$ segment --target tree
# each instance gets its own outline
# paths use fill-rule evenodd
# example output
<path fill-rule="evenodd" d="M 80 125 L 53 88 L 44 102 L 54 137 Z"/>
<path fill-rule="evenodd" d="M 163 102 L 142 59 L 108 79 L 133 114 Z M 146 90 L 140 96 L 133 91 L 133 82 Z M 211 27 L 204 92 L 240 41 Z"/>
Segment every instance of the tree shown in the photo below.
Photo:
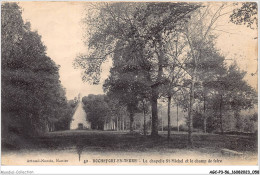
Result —
<path fill-rule="evenodd" d="M 98 12 L 87 20 L 88 26 L 91 27 L 90 32 L 89 47 L 93 52 L 87 56 L 79 56 L 76 60 L 77 64 L 85 70 L 85 75 L 83 76 L 83 80 L 92 80 L 94 84 L 99 82 L 100 70 L 100 66 L 109 55 L 113 58 L 114 53 L 119 50 L 129 48 L 132 53 L 133 61 L 137 62 L 139 66 L 136 71 L 142 70 L 151 90 L 152 120 L 152 136 L 158 136 L 158 121 L 157 102 L 159 95 L 159 87 L 164 83 L 163 70 L 167 59 L 164 54 L 165 37 L 175 30 L 176 26 L 188 19 L 190 13 L 199 7 L 198 5 L 185 3 L 112 3 L 108 4 L 104 4 L 98 7 Z"/>
<path fill-rule="evenodd" d="M 118 67 L 113 67 L 110 72 L 112 72 L 111 73 L 110 77 L 106 80 L 104 85 L 104 89 L 108 96 L 112 99 L 116 99 L 119 103 L 121 105 L 126 106 L 127 110 L 129 114 L 130 124 L 130 132 L 133 132 L 133 130 L 134 114 L 140 111 L 138 104 L 140 101 L 144 99 L 145 91 L 146 87 L 145 84 L 144 84 L 137 80 L 137 75 L 129 73 L 123 73 L 123 71 L 127 65 L 122 64 L 124 65 L 118 65 Z M 119 69 L 122 68 L 121 70 Z"/>
<path fill-rule="evenodd" d="M 15 3 L 3 3 L 1 7 L 2 11 L 1 15 L 2 43 L 1 47 L 2 61 L 1 68 L 2 72 L 2 86 L 1 90 L 2 106 L 2 132 L 5 139 L 9 139 L 10 135 L 23 137 L 41 134 L 47 130 L 54 130 L 54 123 L 67 115 L 65 111 L 67 105 L 67 101 L 65 95 L 65 91 L 61 85 L 59 79 L 59 67 L 46 55 L 45 48 L 41 41 L 41 38 L 37 32 L 32 32 L 30 28 L 30 23 L 24 23 L 22 19 L 20 7 Z"/>
<path fill-rule="evenodd" d="M 147 122 L 146 115 L 148 114 L 150 106 L 149 100 L 146 99 L 148 98 L 142 98 L 144 99 L 140 102 L 139 103 L 140 106 L 138 107 L 141 108 L 143 111 L 143 132 L 146 137 L 147 134 Z"/>
<path fill-rule="evenodd" d="M 212 32 L 216 27 L 215 25 L 217 20 L 228 13 L 223 11 L 226 7 L 224 3 L 221 3 L 217 8 L 213 9 L 213 13 L 211 8 L 207 5 L 203 8 L 198 9 L 191 17 L 191 19 L 184 29 L 184 33 L 187 43 L 189 49 L 188 51 L 189 58 L 190 56 L 189 62 L 186 67 L 186 71 L 189 72 L 190 80 L 190 94 L 188 118 L 189 133 L 188 135 L 189 145 L 193 148 L 193 141 L 192 137 L 193 127 L 193 118 L 195 98 L 195 92 L 196 84 L 199 83 L 199 76 L 198 78 L 200 58 L 201 60 L 204 47 L 212 43 L 212 38 L 214 38 L 214 33 Z"/>
<path fill-rule="evenodd" d="M 215 59 L 216 61 L 218 60 L 220 66 L 217 66 L 217 63 L 215 62 L 212 76 L 208 76 L 210 72 L 205 77 L 203 83 L 203 92 L 207 93 L 201 93 L 199 100 L 203 103 L 203 112 L 200 112 L 200 115 L 204 114 L 209 120 L 209 126 L 204 126 L 204 131 L 206 127 L 210 131 L 211 131 L 220 129 L 221 133 L 224 134 L 224 125 L 225 117 L 230 116 L 230 111 L 233 111 L 235 120 L 237 118 L 237 129 L 241 126 L 239 114 L 242 109 L 248 109 L 252 108 L 256 102 L 256 93 L 254 89 L 248 85 L 246 81 L 243 79 L 246 73 L 239 70 L 236 64 L 231 65 L 227 68 L 222 66 L 224 58 L 219 56 L 219 59 Z"/>
<path fill-rule="evenodd" d="M 234 116 L 237 120 L 237 127 L 238 129 L 241 125 L 239 123 L 239 114 L 242 109 L 248 109 L 253 108 L 257 101 L 256 96 L 257 98 L 256 92 L 253 88 L 249 86 L 247 82 L 244 79 L 245 74 L 246 76 L 246 72 L 241 71 L 236 64 L 234 64 L 229 67 L 227 74 L 223 77 L 222 82 L 222 90 L 223 94 L 221 95 L 221 99 L 226 102 L 224 104 L 228 106 L 228 109 L 234 111 Z M 223 128 L 221 125 L 221 131 L 223 134 Z"/>
<path fill-rule="evenodd" d="M 66 104 L 64 104 L 62 109 L 59 110 L 59 113 L 60 114 L 56 115 L 60 117 L 56 119 L 58 120 L 54 123 L 55 130 L 69 130 L 70 128 L 70 124 L 74 113 L 76 109 L 75 106 L 76 108 L 76 102 L 75 104 L 74 100 L 68 100 Z"/>
<path fill-rule="evenodd" d="M 239 24 L 239 25 L 243 24 L 248 26 L 246 27 L 250 27 L 251 29 L 258 28 L 258 6 L 257 2 L 243 2 L 241 7 L 239 8 L 234 9 L 233 13 L 230 16 L 230 20 L 235 24 Z M 238 3 L 236 4 L 241 4 L 239 3 Z"/>
<path fill-rule="evenodd" d="M 124 105 L 123 107 L 116 98 L 112 99 L 110 96 L 104 95 L 95 95 L 91 94 L 82 98 L 82 101 L 84 105 L 84 109 L 87 114 L 87 120 L 91 122 L 91 128 L 94 129 L 102 130 L 107 129 L 112 129 L 123 130 L 126 128 L 124 119 L 126 109 L 125 111 Z M 113 124 L 112 128 L 111 126 L 107 126 Z"/>
<path fill-rule="evenodd" d="M 167 78 L 167 83 L 164 84 L 162 89 L 162 91 L 166 91 L 162 94 L 167 98 L 168 102 L 168 109 L 167 113 L 168 117 L 168 131 L 167 138 L 169 141 L 170 137 L 171 129 L 170 123 L 171 125 L 171 106 L 172 98 L 173 96 L 177 96 L 178 90 L 179 92 L 182 88 L 186 88 L 183 85 L 183 81 L 186 74 L 185 69 L 184 71 L 183 67 L 188 58 L 185 51 L 183 51 L 183 50 L 187 44 L 183 39 L 182 33 L 179 31 L 181 31 L 183 26 L 179 26 L 178 30 L 168 37 L 167 43 L 168 47 L 167 47 L 166 51 L 165 51 L 168 57 L 168 65 L 165 69 L 165 74 Z M 178 102 L 177 98 L 174 98 L 176 103 L 178 103 Z"/>
<path fill-rule="evenodd" d="M 218 78 L 223 76 L 226 72 L 226 65 L 224 61 L 225 59 L 214 46 L 213 40 L 210 42 L 202 48 L 202 51 L 200 59 L 198 62 L 198 79 L 200 83 L 195 93 L 197 97 L 194 98 L 196 98 L 202 103 L 201 108 L 202 108 L 201 113 L 203 118 L 204 132 L 206 132 L 208 115 L 209 116 L 210 115 L 210 111 L 209 111 L 211 108 L 207 106 L 210 100 L 210 96 L 212 96 L 212 92 L 214 95 L 214 92 L 219 85 Z"/>
<path fill-rule="evenodd" d="M 110 110 L 108 104 L 105 99 L 107 97 L 104 95 L 93 95 L 91 94 L 86 97 L 83 97 L 84 109 L 86 111 L 87 115 L 87 119 L 90 123 L 91 121 L 91 128 L 94 129 L 103 130 L 106 119 L 109 115 Z"/>
<path fill-rule="evenodd" d="M 110 111 L 109 116 L 111 116 L 107 118 L 106 123 L 109 125 L 113 119 L 115 122 L 116 128 L 113 129 L 116 129 L 117 131 L 122 130 L 124 130 L 123 131 L 127 129 L 127 123 L 128 123 L 126 119 L 128 117 L 129 113 L 127 109 L 127 105 L 126 107 L 119 99 L 115 98 L 108 93 L 106 100 L 108 104 Z"/>

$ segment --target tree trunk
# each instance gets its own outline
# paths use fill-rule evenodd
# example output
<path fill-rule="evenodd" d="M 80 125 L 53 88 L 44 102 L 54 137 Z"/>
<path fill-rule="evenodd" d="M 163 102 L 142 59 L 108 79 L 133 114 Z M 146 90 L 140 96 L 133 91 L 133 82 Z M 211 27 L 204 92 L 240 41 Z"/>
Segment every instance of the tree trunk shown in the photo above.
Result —
<path fill-rule="evenodd" d="M 49 132 L 50 131 L 48 121 L 47 121 L 45 125 L 46 125 L 46 131 Z"/>
<path fill-rule="evenodd" d="M 178 102 L 177 104 L 177 130 L 179 133 L 179 124 L 178 111 Z"/>
<path fill-rule="evenodd" d="M 119 124 L 118 115 L 117 117 L 116 130 L 119 131 Z"/>
<path fill-rule="evenodd" d="M 189 106 L 188 121 L 188 143 L 190 147 L 193 147 L 193 140 L 192 136 L 193 128 L 193 112 L 194 96 L 194 92 L 195 76 L 194 78 L 196 71 L 196 66 L 194 72 L 194 73 L 192 77 L 191 87 L 190 92 L 191 90 L 190 95 L 190 102 Z"/>
<path fill-rule="evenodd" d="M 144 123 L 143 125 L 144 129 L 143 127 L 144 131 L 144 136 L 146 136 L 146 116 L 145 105 L 143 101 L 143 109 Z"/>
<path fill-rule="evenodd" d="M 152 108 L 152 127 L 151 136 L 153 137 L 157 137 L 158 135 L 158 118 L 157 103 L 158 95 L 157 91 L 157 87 L 152 87 L 152 96 L 151 100 Z"/>
<path fill-rule="evenodd" d="M 124 132 L 125 128 L 124 121 L 124 117 L 122 117 L 122 124 L 123 124 L 122 129 Z"/>
<path fill-rule="evenodd" d="M 204 115 L 204 133 L 208 132 L 207 131 L 207 119 Z"/>
<path fill-rule="evenodd" d="M 129 114 L 130 120 L 130 133 L 134 132 L 133 131 L 133 126 L 134 118 L 134 114 L 131 110 L 130 112 L 130 116 Z"/>
<path fill-rule="evenodd" d="M 168 131 L 167 140 L 169 141 L 170 140 L 171 128 L 171 117 L 170 112 L 171 114 L 171 108 L 170 110 L 171 106 L 171 96 L 169 96 L 168 99 Z"/>
<path fill-rule="evenodd" d="M 237 109 L 235 109 L 234 114 L 235 123 L 235 127 L 236 131 L 239 131 L 240 133 L 241 129 L 241 124 L 242 126 L 241 119 L 239 114 L 239 110 Z"/>
<path fill-rule="evenodd" d="M 120 119 L 119 122 L 120 124 L 119 127 L 120 125 L 119 129 L 121 132 L 122 128 L 122 116 L 118 119 Z"/>
<path fill-rule="evenodd" d="M 156 40 L 157 38 L 159 44 L 158 49 L 157 55 L 158 57 L 158 72 L 157 79 L 155 84 L 151 86 L 152 90 L 152 96 L 151 100 L 152 110 L 152 129 L 151 136 L 153 137 L 157 137 L 158 135 L 158 111 L 157 107 L 158 93 L 158 87 L 161 83 L 162 79 L 163 71 L 164 58 L 164 54 L 163 47 L 162 38 L 161 34 L 159 34 L 156 36 Z"/>
<path fill-rule="evenodd" d="M 163 130 L 164 123 L 163 118 L 162 111 L 161 109 L 161 114 L 162 124 L 161 122 L 162 126 L 162 132 Z"/>
<path fill-rule="evenodd" d="M 224 133 L 223 128 L 223 124 L 222 111 L 222 95 L 220 95 L 220 126 L 222 136 Z"/>
<path fill-rule="evenodd" d="M 208 132 L 206 131 L 207 123 L 206 109 L 206 96 L 204 92 L 204 124 L 203 122 L 204 126 L 204 133 Z"/>

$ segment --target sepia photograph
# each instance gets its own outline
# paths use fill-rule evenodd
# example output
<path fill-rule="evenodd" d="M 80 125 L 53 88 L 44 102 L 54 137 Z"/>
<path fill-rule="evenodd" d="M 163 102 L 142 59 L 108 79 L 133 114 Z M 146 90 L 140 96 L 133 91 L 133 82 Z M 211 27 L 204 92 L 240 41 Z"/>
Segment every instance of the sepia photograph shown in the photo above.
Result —
<path fill-rule="evenodd" d="M 1 1 L 1 166 L 20 165 L 26 166 L 65 165 L 97 166 L 106 165 L 170 166 L 187 165 L 201 166 L 246 165 L 258 165 L 258 3 L 253 1 L 245 2 L 213 1 L 207 2 L 181 1 L 133 2 L 121 1 L 92 2 L 80 1 Z M 259 169 L 249 173 L 258 175 Z"/>

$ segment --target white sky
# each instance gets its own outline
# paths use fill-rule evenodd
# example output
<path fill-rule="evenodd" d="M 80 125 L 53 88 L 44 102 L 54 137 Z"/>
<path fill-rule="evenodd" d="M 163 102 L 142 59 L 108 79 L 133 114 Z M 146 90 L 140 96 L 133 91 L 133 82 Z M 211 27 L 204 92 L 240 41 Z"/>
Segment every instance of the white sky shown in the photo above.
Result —
<path fill-rule="evenodd" d="M 73 69 L 72 62 L 79 53 L 85 53 L 87 50 L 83 43 L 83 33 L 84 35 L 83 27 L 81 20 L 84 16 L 84 2 L 41 2 L 19 2 L 19 4 L 23 10 L 23 19 L 30 22 L 33 30 L 37 30 L 42 37 L 42 40 L 47 47 L 47 55 L 51 57 L 60 67 L 60 79 L 62 84 L 66 89 L 66 94 L 68 99 L 72 99 L 80 93 L 83 97 L 89 94 L 103 94 L 102 86 L 102 82 L 108 75 L 110 62 L 103 66 L 102 80 L 100 85 L 90 85 L 87 83 L 83 83 L 81 79 L 81 70 Z M 226 24 L 220 28 L 231 33 L 219 32 L 220 35 L 217 43 L 217 47 L 220 48 L 224 55 L 233 59 L 237 54 L 241 59 L 236 60 L 241 68 L 248 71 L 248 75 L 246 77 L 250 85 L 257 89 L 257 75 L 253 76 L 249 74 L 257 72 L 257 39 L 252 39 L 257 36 L 257 30 L 254 31 L 244 26 L 238 26 L 228 22 L 228 17 L 226 20 L 222 20 L 219 25 Z"/>
<path fill-rule="evenodd" d="M 79 53 L 83 53 L 86 52 L 86 48 L 83 43 L 83 27 L 81 21 L 82 17 L 84 17 L 84 7 L 83 3 L 77 2 L 19 2 L 19 4 L 23 10 L 23 17 L 25 21 L 29 21 L 33 30 L 37 30 L 42 37 L 42 41 L 47 47 L 47 55 L 51 57 L 60 67 L 60 79 L 62 84 L 66 89 L 66 95 L 68 99 L 72 99 L 80 93 L 83 96 L 90 94 L 103 94 L 102 85 L 90 85 L 87 83 L 83 83 L 81 79 L 81 70 L 77 69 L 74 69 L 72 65 L 73 61 Z M 103 70 L 103 74 L 107 75 L 109 70 Z M 106 78 L 103 76 L 103 80 Z"/>

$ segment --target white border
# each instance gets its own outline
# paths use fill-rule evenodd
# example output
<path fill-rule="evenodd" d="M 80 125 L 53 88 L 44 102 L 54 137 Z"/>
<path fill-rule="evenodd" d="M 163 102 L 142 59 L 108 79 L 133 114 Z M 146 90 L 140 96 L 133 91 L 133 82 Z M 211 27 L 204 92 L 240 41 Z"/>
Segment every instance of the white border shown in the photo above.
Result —
<path fill-rule="evenodd" d="M 9 175 L 10 174 L 19 174 L 23 171 L 33 171 L 33 174 L 114 174 L 112 175 L 119 174 L 201 174 L 209 174 L 210 171 L 215 170 L 220 171 L 224 171 L 228 170 L 231 174 L 232 170 L 250 170 L 251 172 L 254 170 L 259 170 L 259 166 L 3 166 L 0 171 L 10 171 Z"/>
<path fill-rule="evenodd" d="M 254 170 L 259 170 L 259 143 L 260 145 L 259 136 L 259 129 L 258 132 L 258 166 L 2 166 L 0 158 L 0 167 L 1 173 L 8 172 L 3 174 L 114 174 L 173 174 L 209 174 L 210 171 L 214 170 L 223 171 L 227 170 L 230 172 L 233 170 L 250 170 L 251 172 Z M 84 1 L 82 0 L 53 0 L 56 1 Z M 258 115 L 260 111 L 259 108 L 259 104 L 260 100 L 258 97 Z M 249 0 L 236 0 L 236 2 L 244 2 Z M 260 72 L 258 68 L 258 82 L 260 81 L 259 74 Z M 132 1 L 130 0 L 112 0 L 115 1 Z M 189 3 L 194 1 L 198 2 L 198 0 L 188 0 Z M 29 0 L 15 0 L 18 1 L 31 1 Z M 260 55 L 258 46 L 258 48 L 258 58 Z M 25 173 L 30 170 L 33 173 Z M 47 1 L 45 0 L 33 0 L 36 1 Z M 260 89 L 258 85 L 258 96 Z M 16 1 L 14 0 L 4 0 L 6 1 Z M 162 1 L 171 1 L 169 0 L 159 0 Z M 107 0 L 98 0 L 101 1 L 109 1 Z M 235 1 L 233 0 L 224 0 L 227 1 Z M 209 1 L 216 1 L 214 0 L 206 0 Z M 257 2 L 259 1 L 254 0 L 253 2 Z M 260 64 L 258 60 L 258 67 Z M 1 4 L 3 0 L 0 0 Z M 186 2 L 187 0 L 181 0 Z M 258 19 L 258 25 L 260 20 Z M 260 31 L 258 27 L 258 33 Z M 259 36 L 258 38 L 258 44 L 259 42 Z M 259 125 L 259 119 L 258 121 L 258 127 Z M 149 1 L 147 0 L 141 0 L 144 1 Z M 259 3 L 258 4 L 258 10 L 259 8 Z M 0 116 L 1 119 L 1 113 Z"/>

